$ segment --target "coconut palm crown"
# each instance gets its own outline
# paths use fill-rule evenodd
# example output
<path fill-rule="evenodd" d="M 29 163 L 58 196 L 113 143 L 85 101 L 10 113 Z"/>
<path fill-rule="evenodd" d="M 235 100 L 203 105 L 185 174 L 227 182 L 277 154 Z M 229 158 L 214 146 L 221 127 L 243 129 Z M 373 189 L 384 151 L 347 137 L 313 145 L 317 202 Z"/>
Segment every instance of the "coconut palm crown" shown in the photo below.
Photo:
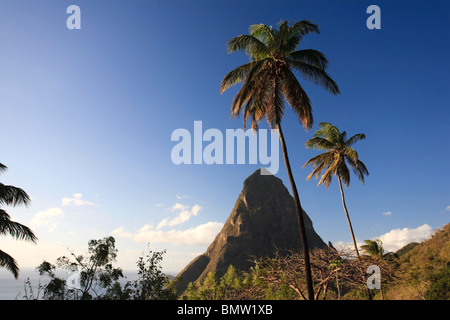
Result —
<path fill-rule="evenodd" d="M 316 180 L 325 168 L 326 170 L 319 181 L 318 185 L 324 184 L 327 189 L 330 184 L 334 174 L 348 187 L 350 183 L 350 172 L 347 164 L 351 167 L 358 178 L 364 183 L 365 181 L 364 176 L 369 174 L 368 170 L 363 162 L 359 160 L 357 151 L 350 147 L 359 140 L 365 139 L 365 135 L 361 133 L 355 135 L 348 139 L 345 131 L 339 132 L 338 128 L 332 124 L 323 122 L 319 124 L 320 130 L 317 130 L 312 139 L 308 140 L 305 144 L 307 148 L 325 150 L 327 151 L 314 157 L 305 163 L 302 167 L 305 167 L 310 163 L 314 171 L 306 178 L 309 180 L 316 174 Z"/>
<path fill-rule="evenodd" d="M 364 245 L 359 246 L 363 251 L 363 253 L 375 258 L 381 258 L 383 255 L 383 251 L 382 242 L 379 238 L 375 240 L 364 240 Z"/>
<path fill-rule="evenodd" d="M 303 126 L 308 130 L 312 127 L 313 119 L 310 99 L 296 77 L 295 72 L 299 72 L 302 77 L 320 85 L 333 94 L 339 94 L 338 86 L 325 70 L 328 66 L 328 61 L 324 54 L 319 51 L 312 49 L 296 50 L 304 36 L 310 33 L 320 33 L 318 26 L 307 19 L 289 25 L 288 21 L 281 21 L 278 29 L 262 24 L 252 25 L 249 29 L 249 35 L 240 35 L 228 41 L 228 52 L 243 51 L 250 57 L 250 62 L 240 66 L 231 71 L 223 78 L 220 89 L 222 93 L 230 87 L 242 81 L 242 87 L 236 95 L 232 104 L 231 113 L 233 118 L 239 116 L 242 111 L 244 118 L 244 128 L 248 118 L 252 119 L 252 128 L 257 129 L 259 123 L 265 116 L 272 129 L 280 124 L 284 113 L 284 101 L 285 99 L 297 115 Z"/>

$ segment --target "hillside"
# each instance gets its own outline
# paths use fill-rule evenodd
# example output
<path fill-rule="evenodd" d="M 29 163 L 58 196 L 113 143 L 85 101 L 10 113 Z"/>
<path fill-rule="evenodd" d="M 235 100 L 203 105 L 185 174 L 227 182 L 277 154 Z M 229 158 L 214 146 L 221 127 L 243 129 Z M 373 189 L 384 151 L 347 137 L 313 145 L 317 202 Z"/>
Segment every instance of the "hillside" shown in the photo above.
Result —
<path fill-rule="evenodd" d="M 410 244 L 401 249 L 396 253 L 399 255 L 397 272 L 400 279 L 398 282 L 390 286 L 385 296 L 386 299 L 450 299 L 450 223 L 435 231 L 432 237 L 418 244 Z"/>

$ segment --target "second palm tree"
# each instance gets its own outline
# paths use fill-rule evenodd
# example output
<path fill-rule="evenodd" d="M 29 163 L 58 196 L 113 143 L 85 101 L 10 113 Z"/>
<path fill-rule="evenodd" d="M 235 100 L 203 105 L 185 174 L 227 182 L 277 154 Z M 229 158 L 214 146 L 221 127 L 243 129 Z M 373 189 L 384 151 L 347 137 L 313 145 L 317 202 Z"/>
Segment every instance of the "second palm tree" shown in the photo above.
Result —
<path fill-rule="evenodd" d="M 305 167 L 310 163 L 314 171 L 306 178 L 309 180 L 316 174 L 316 180 L 321 173 L 326 167 L 326 170 L 319 181 L 318 185 L 324 184 L 327 189 L 330 184 L 333 175 L 337 176 L 339 184 L 343 206 L 348 223 L 356 255 L 359 259 L 359 253 L 351 222 L 345 201 L 344 192 L 342 186 L 342 181 L 348 188 L 350 181 L 350 173 L 346 163 L 348 163 L 360 180 L 364 183 L 364 176 L 369 174 L 369 173 L 364 163 L 358 159 L 358 153 L 350 146 L 361 139 L 365 139 L 365 135 L 361 133 L 355 135 L 348 139 L 345 131 L 339 132 L 338 128 L 329 123 L 319 123 L 320 130 L 316 131 L 313 138 L 306 142 L 306 147 L 327 151 L 314 157 L 305 163 L 303 167 Z"/>

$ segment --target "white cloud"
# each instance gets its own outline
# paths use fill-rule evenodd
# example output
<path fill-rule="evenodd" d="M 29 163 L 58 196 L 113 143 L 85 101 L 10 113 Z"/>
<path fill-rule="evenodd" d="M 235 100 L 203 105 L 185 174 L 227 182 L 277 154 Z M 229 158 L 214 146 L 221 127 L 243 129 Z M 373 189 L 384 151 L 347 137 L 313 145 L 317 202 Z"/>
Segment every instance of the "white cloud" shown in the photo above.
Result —
<path fill-rule="evenodd" d="M 432 227 L 427 224 L 423 225 L 413 229 L 407 228 L 398 229 L 394 229 L 380 236 L 370 239 L 373 240 L 380 239 L 382 242 L 382 246 L 384 250 L 384 253 L 390 252 L 394 252 L 411 242 L 421 242 L 431 236 L 433 232 Z M 338 242 L 333 242 L 333 246 L 339 249 L 348 248 L 353 249 L 353 242 L 336 241 Z M 365 243 L 356 237 L 356 242 L 359 249 Z"/>
<path fill-rule="evenodd" d="M 158 224 L 157 229 L 159 229 L 166 226 L 170 226 L 169 227 L 181 224 L 187 221 L 193 216 L 197 216 L 198 212 L 203 208 L 200 205 L 196 204 L 189 209 L 189 206 L 184 205 L 179 203 L 177 203 L 171 207 L 169 211 L 179 211 L 179 214 L 175 217 L 171 219 L 165 218 L 167 219 L 164 219 Z"/>
<path fill-rule="evenodd" d="M 166 231 L 156 229 L 149 225 L 144 225 L 137 233 L 133 235 L 132 239 L 137 242 L 164 243 L 170 243 L 176 245 L 197 245 L 208 244 L 212 242 L 217 234 L 223 226 L 223 223 L 213 222 L 209 222 L 184 230 L 170 229 L 172 230 Z"/>
<path fill-rule="evenodd" d="M 388 216 L 392 215 L 392 212 L 388 211 L 389 212 L 385 212 L 382 214 Z"/>
<path fill-rule="evenodd" d="M 32 226 L 41 227 L 45 226 L 49 232 L 51 232 L 55 230 L 58 224 L 59 223 L 55 221 L 55 218 L 63 215 L 64 213 L 60 208 L 56 207 L 47 210 L 38 212 L 33 218 L 32 217 L 31 224 Z"/>
<path fill-rule="evenodd" d="M 450 206 L 447 206 L 445 210 L 448 211 L 450 211 Z"/>
<path fill-rule="evenodd" d="M 190 206 L 179 203 L 177 203 L 168 209 L 169 212 L 177 212 L 178 214 L 172 218 L 166 218 L 160 221 L 156 227 L 148 224 L 141 227 L 137 232 L 133 233 L 125 231 L 123 227 L 116 228 L 112 232 L 112 234 L 123 238 L 129 238 L 137 242 L 164 243 L 170 243 L 174 245 L 202 245 L 211 243 L 217 234 L 222 228 L 224 224 L 217 222 L 209 222 L 183 230 L 175 228 L 168 230 L 165 228 L 180 225 L 189 220 L 192 216 L 197 216 L 202 207 L 197 204 Z"/>
<path fill-rule="evenodd" d="M 186 199 L 190 197 L 187 195 L 181 195 L 181 196 L 177 194 L 176 197 L 178 200 Z"/>
<path fill-rule="evenodd" d="M 177 203 L 174 205 L 169 209 L 170 211 L 185 210 L 189 208 L 189 206 L 181 204 L 182 203 Z"/>
<path fill-rule="evenodd" d="M 113 235 L 124 238 L 132 238 L 133 236 L 133 234 L 129 232 L 126 232 L 123 227 L 118 227 L 120 228 L 117 228 L 112 231 L 112 235 Z"/>
<path fill-rule="evenodd" d="M 77 206 L 88 205 L 94 206 L 98 205 L 94 203 L 86 200 L 80 199 L 82 198 L 82 194 L 80 193 L 74 193 L 72 196 L 72 198 L 64 197 L 61 201 L 61 205 L 64 206 L 68 206 L 73 204 L 73 205 Z"/>
<path fill-rule="evenodd" d="M 433 232 L 432 227 L 427 224 L 425 224 L 414 229 L 406 228 L 398 229 L 394 229 L 389 232 L 382 235 L 378 238 L 382 241 L 384 250 L 388 252 L 389 250 L 394 252 L 411 242 L 420 242 L 428 238 Z"/>

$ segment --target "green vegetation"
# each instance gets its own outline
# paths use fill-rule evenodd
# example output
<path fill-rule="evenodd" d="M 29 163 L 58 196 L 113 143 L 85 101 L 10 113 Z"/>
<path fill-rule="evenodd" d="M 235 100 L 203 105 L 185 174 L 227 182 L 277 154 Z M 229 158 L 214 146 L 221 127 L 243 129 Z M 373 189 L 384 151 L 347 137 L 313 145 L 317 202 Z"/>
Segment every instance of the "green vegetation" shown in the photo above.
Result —
<path fill-rule="evenodd" d="M 165 251 L 157 252 L 150 251 L 138 259 L 138 279 L 133 281 L 125 281 L 122 270 L 113 266 L 117 253 L 114 237 L 107 237 L 99 240 L 89 240 L 87 256 L 58 257 L 55 265 L 45 261 L 36 268 L 42 276 L 51 280 L 43 286 L 40 282 L 36 291 L 27 280 L 24 299 L 73 300 L 83 299 L 94 300 L 172 300 L 176 299 L 193 300 L 302 300 L 307 299 L 307 287 L 304 275 L 304 262 L 303 255 L 295 251 L 288 255 L 255 259 L 253 267 L 246 271 L 239 270 L 231 265 L 223 276 L 219 278 L 211 271 L 202 281 L 190 282 L 185 292 L 175 292 L 179 279 L 170 280 L 161 270 L 160 264 Z M 382 248 L 379 241 L 367 240 L 360 259 L 355 259 L 354 250 L 332 248 L 316 249 L 311 252 L 314 295 L 314 300 L 337 300 L 382 299 L 406 299 L 449 300 L 450 276 L 450 223 L 435 232 L 431 238 L 415 246 L 404 254 L 404 247 L 395 254 L 380 255 Z M 366 272 L 369 266 L 377 265 L 381 272 L 382 290 L 374 289 L 368 295 L 366 283 L 369 276 Z M 64 277 L 58 277 L 57 269 L 65 270 Z"/>
<path fill-rule="evenodd" d="M 37 238 L 33 232 L 28 227 L 17 222 L 12 221 L 7 212 L 0 208 L 0 235 L 9 235 L 19 240 L 24 240 L 36 243 Z M 31 200 L 28 194 L 20 188 L 0 183 L 0 206 L 6 205 L 15 206 L 23 204 L 23 205 L 28 206 Z M 4 268 L 12 272 L 15 278 L 17 279 L 19 274 L 19 268 L 16 260 L 4 251 L 0 250 L 0 268 Z M 4 164 L 0 163 L 0 173 L 6 172 L 7 168 Z"/>
<path fill-rule="evenodd" d="M 311 252 L 311 260 L 313 268 L 313 272 L 315 299 L 340 300 L 351 300 L 370 299 L 367 293 L 366 282 L 368 275 L 366 271 L 368 266 L 377 265 L 381 271 L 382 290 L 370 290 L 374 299 L 431 300 L 450 300 L 450 223 L 435 232 L 431 238 L 419 244 L 406 246 L 395 253 L 380 255 L 382 248 L 379 241 L 366 240 L 366 246 L 360 260 L 354 258 L 353 252 L 345 250 L 325 249 L 319 249 Z M 305 292 L 306 287 L 302 270 L 304 262 L 302 256 L 296 252 L 287 257 L 278 257 L 271 259 L 261 259 L 255 262 L 255 266 L 246 272 L 238 271 L 231 265 L 224 277 L 218 278 L 211 272 L 203 281 L 189 284 L 188 288 L 180 298 L 197 300 L 230 299 L 248 299 L 253 300 L 276 299 L 287 300 L 306 299 Z M 406 248 L 412 248 L 408 252 L 401 254 Z"/>
<path fill-rule="evenodd" d="M 303 272 L 304 262 L 302 255 L 293 251 L 290 256 L 278 256 L 274 258 L 259 259 L 255 262 L 255 266 L 247 272 L 239 272 L 231 265 L 226 274 L 218 280 L 212 271 L 203 281 L 196 283 L 190 283 L 182 298 L 187 299 L 205 299 L 210 300 L 219 299 L 280 300 L 307 300 L 307 290 Z M 346 299 L 355 294 L 362 298 L 367 299 L 365 284 L 367 276 L 365 272 L 367 267 L 375 263 L 374 259 L 368 257 L 361 262 L 348 255 L 352 253 L 344 249 L 339 251 L 330 248 L 326 249 L 316 249 L 311 252 L 311 260 L 314 283 L 314 300 Z M 392 273 L 393 262 L 379 264 L 385 276 L 385 281 L 391 281 L 390 273 Z"/>
<path fill-rule="evenodd" d="M 311 129 L 313 121 L 311 102 L 304 89 L 295 76 L 294 71 L 298 72 L 305 78 L 323 87 L 333 94 L 339 94 L 339 88 L 332 78 L 326 72 L 328 61 L 322 52 L 312 49 L 296 50 L 304 36 L 310 33 L 319 33 L 319 26 L 308 20 L 305 20 L 290 24 L 286 21 L 280 21 L 278 29 L 263 24 L 251 25 L 249 29 L 249 35 L 240 35 L 228 41 L 228 52 L 244 51 L 250 57 L 251 61 L 234 69 L 223 78 L 221 85 L 221 93 L 238 83 L 243 82 L 242 87 L 233 100 L 231 114 L 233 118 L 243 113 L 244 117 L 244 129 L 248 118 L 252 120 L 252 128 L 257 130 L 259 122 L 265 117 L 271 128 L 278 129 L 286 168 L 294 198 L 297 214 L 301 240 L 305 262 L 305 275 L 307 283 L 309 299 L 313 299 L 313 292 L 309 254 L 309 249 L 307 241 L 302 208 L 290 164 L 286 144 L 281 125 L 284 112 L 284 104 L 286 100 L 306 130 Z"/>
<path fill-rule="evenodd" d="M 449 275 L 450 261 L 450 223 L 436 231 L 431 238 L 426 240 L 419 244 L 410 244 L 396 252 L 400 257 L 396 260 L 398 264 L 396 271 L 400 279 L 388 289 L 385 295 L 385 299 L 416 299 L 420 300 L 427 299 L 442 299 L 449 300 L 449 295 L 450 279 Z M 406 251 L 407 246 L 411 249 Z"/>
<path fill-rule="evenodd" d="M 378 240 L 364 240 L 365 245 L 361 245 L 361 249 L 363 250 L 363 253 L 378 259 L 382 257 L 383 253 L 382 243 L 380 239 L 376 239 Z"/>
<path fill-rule="evenodd" d="M 168 278 L 161 270 L 160 263 L 165 252 L 152 252 L 140 257 L 137 262 L 138 272 L 138 279 L 134 281 L 127 281 L 123 285 L 119 280 L 124 278 L 122 269 L 113 266 L 117 253 L 115 246 L 115 240 L 112 236 L 97 240 L 90 240 L 88 244 L 88 256 L 71 254 L 70 257 L 63 256 L 57 259 L 56 264 L 52 264 L 46 261 L 43 262 L 36 268 L 40 275 L 49 279 L 48 283 L 44 285 L 39 282 L 37 290 L 33 290 L 32 284 L 28 278 L 23 299 L 66 300 L 161 300 L 176 299 L 175 288 L 176 281 L 170 282 Z M 57 273 L 58 269 L 65 272 L 63 277 L 58 276 L 61 272 Z"/>

